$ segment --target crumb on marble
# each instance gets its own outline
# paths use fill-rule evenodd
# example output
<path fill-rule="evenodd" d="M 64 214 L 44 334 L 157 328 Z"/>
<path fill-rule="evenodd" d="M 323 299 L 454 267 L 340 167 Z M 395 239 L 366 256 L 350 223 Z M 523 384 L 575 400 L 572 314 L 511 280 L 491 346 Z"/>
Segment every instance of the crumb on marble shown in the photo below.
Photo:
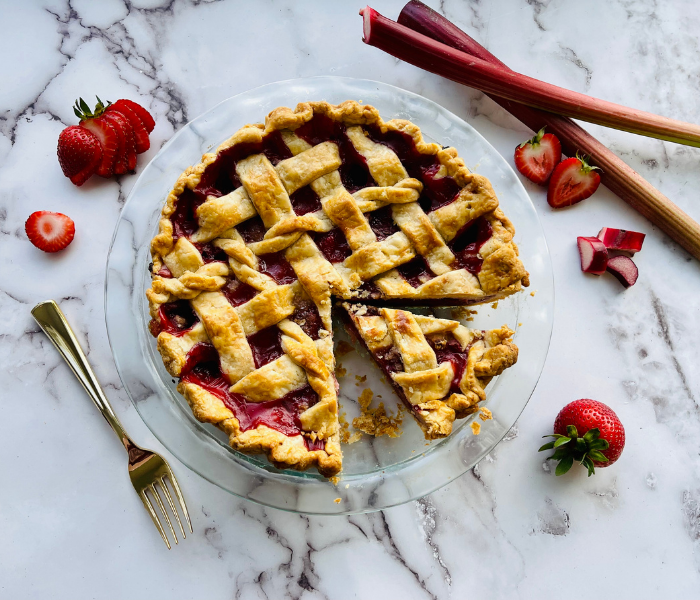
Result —
<path fill-rule="evenodd" d="M 337 476 L 334 476 L 328 479 L 334 486 L 337 486 L 340 480 L 341 479 Z"/>
<path fill-rule="evenodd" d="M 361 415 L 353 420 L 352 424 L 354 428 L 369 435 L 377 437 L 385 435 L 392 438 L 398 437 L 402 434 L 401 427 L 403 420 L 403 406 L 399 404 L 396 416 L 393 416 L 388 414 L 382 401 L 375 409 L 369 408 L 374 396 L 371 389 L 365 388 L 357 399 L 361 410 Z"/>
<path fill-rule="evenodd" d="M 345 369 L 341 364 L 337 364 L 335 372 L 337 377 L 345 377 L 347 373 L 347 369 Z"/>
<path fill-rule="evenodd" d="M 498 305 L 498 301 L 496 301 L 492 303 L 491 306 L 492 309 L 497 309 Z"/>
<path fill-rule="evenodd" d="M 520 328 L 522 326 L 522 322 L 519 322 L 518 325 Z"/>
<path fill-rule="evenodd" d="M 530 294 L 531 297 L 535 297 L 535 295 L 536 291 L 532 291 Z"/>
<path fill-rule="evenodd" d="M 493 418 L 492 413 L 488 408 L 484 407 L 480 407 L 479 410 L 480 413 L 479 416 L 482 421 L 490 420 Z"/>
<path fill-rule="evenodd" d="M 340 358 L 354 351 L 354 347 L 344 340 L 340 340 L 335 349 L 335 353 L 336 357 Z"/>
<path fill-rule="evenodd" d="M 336 498 L 334 501 L 334 503 L 338 504 L 341 503 L 342 499 L 340 498 Z"/>
<path fill-rule="evenodd" d="M 356 375 L 355 377 L 356 379 L 359 383 L 363 383 L 367 380 L 367 376 L 365 375 L 360 376 Z"/>
<path fill-rule="evenodd" d="M 470 425 L 474 435 L 479 435 L 481 429 L 481 425 L 478 422 L 474 421 Z"/>

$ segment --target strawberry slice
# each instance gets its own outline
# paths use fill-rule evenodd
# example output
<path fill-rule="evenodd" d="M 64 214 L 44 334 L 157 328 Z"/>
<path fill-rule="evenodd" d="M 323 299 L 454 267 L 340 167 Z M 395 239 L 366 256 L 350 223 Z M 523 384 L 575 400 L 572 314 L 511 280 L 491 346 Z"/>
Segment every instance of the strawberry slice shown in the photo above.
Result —
<path fill-rule="evenodd" d="M 147 129 L 138 114 L 125 104 L 120 104 L 121 100 L 107 107 L 107 112 L 117 111 L 125 117 L 131 124 L 134 134 L 135 149 L 138 154 L 145 152 L 150 148 L 150 141 Z"/>
<path fill-rule="evenodd" d="M 114 103 L 114 107 L 119 110 L 123 107 L 127 107 L 133 111 L 142 121 L 148 133 L 152 132 L 155 126 L 155 122 L 151 114 L 144 107 L 133 101 L 126 99 L 120 99 Z"/>
<path fill-rule="evenodd" d="M 31 243 L 41 250 L 45 252 L 53 253 L 61 250 L 68 246 L 74 238 L 75 232 L 75 226 L 73 221 L 64 214 L 46 211 L 38 211 L 31 214 L 25 224 L 25 231 Z"/>
<path fill-rule="evenodd" d="M 119 147 L 115 164 L 114 174 L 119 175 L 129 172 L 127 142 L 127 137 L 132 143 L 132 148 L 135 158 L 135 150 L 133 147 L 133 131 L 129 122 L 117 112 L 105 113 L 99 118 L 109 122 L 115 127 L 119 140 Z"/>
<path fill-rule="evenodd" d="M 600 175 L 596 172 L 597 167 L 591 166 L 581 157 L 571 157 L 559 163 L 552 174 L 548 187 L 547 202 L 554 208 L 559 208 L 575 204 L 589 197 L 596 191 L 600 184 Z"/>
<path fill-rule="evenodd" d="M 555 167 L 561 160 L 562 151 L 561 144 L 557 137 L 552 134 L 545 134 L 544 127 L 531 139 L 516 147 L 514 157 L 515 164 L 520 173 L 536 184 L 543 185 L 547 182 Z"/>
<path fill-rule="evenodd" d="M 102 160 L 97 170 L 97 174 L 103 177 L 108 177 L 114 174 L 119 146 L 119 137 L 114 125 L 107 121 L 97 118 L 90 118 L 81 122 L 80 126 L 92 132 L 99 140 L 102 147 Z"/>
<path fill-rule="evenodd" d="M 133 128 L 130 121 L 121 113 L 117 111 L 107 111 L 104 115 L 118 120 L 122 123 L 125 134 L 126 155 L 127 165 L 127 170 L 132 171 L 135 169 L 137 161 L 137 155 L 135 147 L 135 138 Z"/>
<path fill-rule="evenodd" d="M 102 158 L 102 149 L 98 138 L 88 130 L 77 125 L 73 125 L 63 130 L 59 137 L 57 151 L 59 162 L 65 176 L 70 178 L 75 185 L 80 186 L 86 182 L 97 170 Z"/>

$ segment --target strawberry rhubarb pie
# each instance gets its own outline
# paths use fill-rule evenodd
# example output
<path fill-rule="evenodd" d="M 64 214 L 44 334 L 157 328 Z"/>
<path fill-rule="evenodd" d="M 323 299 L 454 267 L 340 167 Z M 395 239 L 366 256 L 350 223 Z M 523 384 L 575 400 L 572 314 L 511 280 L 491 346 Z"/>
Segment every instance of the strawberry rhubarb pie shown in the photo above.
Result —
<path fill-rule="evenodd" d="M 275 466 L 300 470 L 315 467 L 327 477 L 342 469 L 331 317 L 333 301 L 341 301 L 349 329 L 362 341 L 430 440 L 449 435 L 454 421 L 476 411 L 489 380 L 517 361 L 517 351 L 507 327 L 492 331 L 473 331 L 454 321 L 423 316 L 396 307 L 481 304 L 509 296 L 530 283 L 513 240 L 514 228 L 501 210 L 489 180 L 466 169 L 455 149 L 425 142 L 418 127 L 405 119 L 383 122 L 375 108 L 348 101 L 336 106 L 323 102 L 301 103 L 294 110 L 282 107 L 270 112 L 265 123 L 246 126 L 178 178 L 162 210 L 158 233 L 152 241 L 152 286 L 147 292 L 152 320 L 150 326 L 165 366 L 198 419 L 225 431 L 233 448 L 249 453 L 264 453 Z"/>

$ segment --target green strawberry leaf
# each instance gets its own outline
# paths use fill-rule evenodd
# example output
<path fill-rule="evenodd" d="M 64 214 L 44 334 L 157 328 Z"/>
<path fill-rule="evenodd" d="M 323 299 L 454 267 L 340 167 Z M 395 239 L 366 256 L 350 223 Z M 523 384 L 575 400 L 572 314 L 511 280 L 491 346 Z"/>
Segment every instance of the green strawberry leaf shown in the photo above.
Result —
<path fill-rule="evenodd" d="M 563 475 L 569 471 L 573 464 L 573 456 L 569 455 L 562 458 L 562 459 L 557 466 L 555 472 L 556 476 Z"/>
<path fill-rule="evenodd" d="M 595 461 L 602 462 L 608 462 L 609 460 L 608 458 L 599 451 L 597 450 L 593 450 L 589 451 L 588 456 L 591 459 Z"/>
<path fill-rule="evenodd" d="M 602 439 L 596 439 L 588 444 L 589 450 L 605 450 L 609 448 L 609 444 L 606 440 Z"/>
<path fill-rule="evenodd" d="M 578 438 L 578 433 L 576 427 L 573 425 L 568 425 L 567 428 L 567 434 L 570 438 L 574 439 Z"/>
<path fill-rule="evenodd" d="M 594 440 L 599 438 L 600 434 L 600 430 L 597 428 L 592 428 L 583 436 L 586 441 L 590 443 Z"/>
<path fill-rule="evenodd" d="M 554 446 L 555 442 L 550 442 L 546 444 L 545 444 L 539 448 L 538 452 L 539 452 L 552 449 Z"/>
<path fill-rule="evenodd" d="M 553 444 L 553 448 L 557 448 L 572 441 L 571 438 L 569 438 L 565 436 L 562 436 L 556 440 Z"/>

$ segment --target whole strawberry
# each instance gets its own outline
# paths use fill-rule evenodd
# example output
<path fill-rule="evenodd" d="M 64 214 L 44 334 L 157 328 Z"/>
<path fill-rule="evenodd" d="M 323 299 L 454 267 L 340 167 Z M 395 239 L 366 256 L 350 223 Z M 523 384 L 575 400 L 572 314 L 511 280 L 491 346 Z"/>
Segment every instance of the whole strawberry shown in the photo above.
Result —
<path fill-rule="evenodd" d="M 572 402 L 565 406 L 556 417 L 554 425 L 554 434 L 543 437 L 554 437 L 555 440 L 542 446 L 539 451 L 554 449 L 554 454 L 547 459 L 559 460 L 555 474 L 562 475 L 569 471 L 574 461 L 578 461 L 588 469 L 588 477 L 595 473 L 594 467 L 607 467 L 616 462 L 623 450 L 625 443 L 624 427 L 613 410 L 603 403 L 589 399 L 581 399 Z"/>

